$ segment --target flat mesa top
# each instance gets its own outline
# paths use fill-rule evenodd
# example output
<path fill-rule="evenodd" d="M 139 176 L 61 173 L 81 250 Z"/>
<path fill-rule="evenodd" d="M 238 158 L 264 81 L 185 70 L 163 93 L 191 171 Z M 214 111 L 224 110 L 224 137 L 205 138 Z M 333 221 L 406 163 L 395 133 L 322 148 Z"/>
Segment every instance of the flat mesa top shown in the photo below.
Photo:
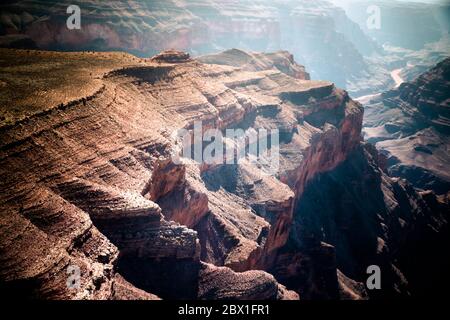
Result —
<path fill-rule="evenodd" d="M 262 95 L 258 93 L 262 87 L 267 93 L 260 98 L 270 104 L 275 97 L 283 93 L 301 94 L 306 91 L 318 89 L 332 90 L 333 86 L 332 82 L 303 80 L 293 77 L 306 75 L 303 67 L 295 64 L 295 69 L 284 71 L 277 69 L 277 62 L 272 64 L 267 56 L 252 54 L 256 65 L 237 67 L 225 65 L 203 64 L 201 59 L 193 59 L 186 53 L 173 50 L 165 51 L 151 58 L 139 58 L 127 53 L 117 52 L 62 52 L 8 49 L 0 49 L 0 127 L 9 126 L 38 113 L 93 95 L 105 85 L 104 75 L 114 70 L 120 70 L 124 68 L 136 72 L 135 68 L 145 71 L 145 67 L 158 68 L 172 67 L 179 71 L 174 73 L 181 76 L 185 73 L 193 71 L 192 76 L 193 81 L 202 78 L 216 78 L 226 86 L 244 92 L 252 92 L 256 98 Z M 286 53 L 278 53 L 278 58 L 285 62 L 294 64 L 291 56 Z M 188 94 L 192 97 L 193 88 Z M 205 88 L 213 87 L 205 84 Z"/>
<path fill-rule="evenodd" d="M 128 66 L 145 64 L 146 60 L 125 53 L 117 52 L 57 52 L 32 50 L 0 49 L 0 125 L 6 125 L 11 124 L 26 117 L 53 107 L 60 104 L 75 100 L 81 97 L 91 95 L 101 87 L 103 75 L 111 70 Z"/>

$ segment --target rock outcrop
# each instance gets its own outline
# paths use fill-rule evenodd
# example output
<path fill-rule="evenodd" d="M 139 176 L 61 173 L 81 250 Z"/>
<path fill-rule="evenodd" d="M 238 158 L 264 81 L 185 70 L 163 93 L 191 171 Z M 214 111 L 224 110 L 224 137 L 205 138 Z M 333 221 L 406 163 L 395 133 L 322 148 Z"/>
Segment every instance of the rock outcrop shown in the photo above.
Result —
<path fill-rule="evenodd" d="M 259 271 L 253 270 L 240 273 L 234 273 L 231 269 L 224 267 L 218 267 L 203 263 L 201 272 L 201 281 L 199 285 L 199 299 L 219 299 L 234 300 L 238 299 L 251 300 L 260 299 L 269 300 L 298 300 L 299 296 L 295 292 L 289 291 L 283 286 L 277 283 L 272 275 Z"/>
<path fill-rule="evenodd" d="M 162 63 L 179 63 L 191 61 L 190 56 L 188 53 L 178 51 L 174 50 L 167 50 L 151 58 L 151 61 Z"/>
<path fill-rule="evenodd" d="M 426 246 L 444 241 L 446 236 L 448 199 L 427 192 L 419 193 L 406 182 L 389 178 L 382 169 L 384 158 L 361 141 L 363 107 L 330 82 L 309 80 L 304 68 L 296 64 L 289 53 L 257 54 L 233 50 L 201 59 L 204 63 L 172 50 L 147 59 L 104 53 L 76 54 L 78 61 L 89 61 L 90 66 L 70 64 L 83 88 L 70 102 L 64 101 L 67 86 L 74 80 L 70 73 L 64 72 L 72 53 L 30 52 L 4 50 L 8 58 L 0 67 L 9 72 L 2 90 L 2 99 L 12 96 L 23 76 L 21 69 L 11 72 L 10 64 L 25 57 L 29 67 L 40 66 L 35 74 L 43 79 L 56 77 L 58 82 L 46 104 L 36 105 L 28 114 L 3 123 L 0 129 L 0 224 L 0 291 L 16 295 L 46 299 L 258 299 L 321 299 L 382 297 L 421 292 L 425 286 L 408 259 L 412 250 L 409 245 Z M 235 163 L 196 163 L 190 159 L 177 159 L 175 151 L 178 145 L 177 133 L 182 129 L 193 135 L 200 120 L 205 129 L 238 129 L 251 133 L 253 129 L 279 130 L 278 162 L 258 161 L 246 157 Z M 369 293 L 363 287 L 365 267 L 374 263 L 382 266 L 385 292 Z M 15 102 L 19 111 L 24 109 L 24 101 L 32 101 L 46 94 L 48 87 L 32 83 L 22 88 L 25 99 Z M 428 234 L 425 243 L 418 236 L 424 232 Z M 409 276 L 413 280 L 410 288 L 405 285 Z M 271 143 L 268 149 L 275 152 L 277 145 Z"/>
<path fill-rule="evenodd" d="M 425 189 L 431 189 L 442 195 L 449 191 L 450 181 L 447 165 L 450 160 L 448 150 L 450 143 L 449 137 L 450 129 L 450 117 L 449 108 L 450 96 L 448 88 L 450 84 L 450 59 L 445 59 L 413 81 L 404 83 L 397 89 L 384 93 L 379 97 L 371 100 L 366 107 L 366 114 L 364 128 L 366 138 L 384 152 L 388 159 L 388 168 L 390 173 L 395 176 L 406 178 L 417 187 Z"/>
<path fill-rule="evenodd" d="M 230 67 L 204 65 L 186 58 L 184 54 L 165 52 L 147 62 L 109 72 L 103 75 L 101 89 L 90 98 L 80 97 L 69 103 L 52 107 L 46 106 L 27 117 L 2 127 L 2 205 L 2 285 L 3 289 L 38 298 L 80 298 L 111 299 L 132 297 L 146 299 L 151 297 L 128 283 L 164 298 L 198 298 L 202 274 L 200 258 L 222 265 L 236 266 L 236 270 L 243 271 L 250 262 L 250 256 L 262 247 L 264 235 L 271 225 L 253 211 L 251 205 L 231 192 L 224 190 L 209 190 L 198 167 L 176 165 L 167 159 L 171 149 L 170 131 L 188 126 L 195 120 L 203 120 L 211 126 L 225 127 L 240 122 L 263 106 L 264 99 L 277 100 L 280 93 L 275 90 L 260 89 L 260 102 L 246 94 L 246 88 L 265 80 L 272 82 L 273 89 L 294 84 L 303 90 L 323 85 L 318 82 L 302 83 L 276 69 L 252 72 Z M 241 297 L 264 298 L 296 297 L 261 270 L 250 274 L 260 279 L 243 285 L 249 292 Z M 80 269 L 82 291 L 74 290 L 66 284 L 67 268 L 72 265 Z M 14 253 L 25 244 L 11 240 L 16 237 L 28 242 L 26 236 L 43 240 L 21 252 L 26 259 Z M 222 249 L 204 249 L 211 240 L 207 235 L 221 228 L 223 232 L 214 246 Z M 247 278 L 227 268 L 222 278 L 236 283 Z M 289 211 L 289 197 L 279 205 L 275 204 L 266 207 L 274 212 Z M 44 64 L 49 54 L 41 59 L 35 54 L 34 59 Z M 61 73 L 61 83 L 72 80 Z M 202 222 L 208 220 L 212 224 L 203 230 Z M 97 56 L 85 56 L 95 65 Z M 204 231 L 201 236 L 187 227 Z M 24 51 L 17 51 L 15 55 L 30 55 Z M 29 91 L 30 96 L 39 95 L 39 91 Z M 49 275 L 60 274 L 49 280 Z M 229 208 L 224 207 L 227 197 Z M 239 291 L 233 296 L 239 298 Z"/>
<path fill-rule="evenodd" d="M 282 51 L 274 53 L 266 53 L 262 54 L 257 52 L 251 53 L 236 49 L 232 49 L 220 53 L 202 56 L 201 56 L 196 59 L 204 63 L 224 65 L 237 67 L 247 71 L 260 71 L 274 68 L 297 79 L 306 80 L 310 80 L 310 75 L 305 71 L 305 67 L 296 63 L 292 54 L 286 51 Z"/>
<path fill-rule="evenodd" d="M 289 284 L 288 288 L 301 292 L 304 299 L 315 299 L 344 298 L 351 296 L 358 299 L 363 297 L 380 298 L 432 294 L 437 297 L 445 292 L 449 279 L 445 271 L 448 264 L 439 258 L 449 235 L 448 201 L 445 197 L 438 200 L 434 194 L 430 194 L 434 204 L 430 203 L 426 198 L 428 194 L 418 193 L 407 181 L 391 178 L 380 168 L 382 160 L 373 146 L 365 145 L 353 152 L 335 170 L 317 175 L 307 186 L 301 199 L 297 202 L 289 240 L 278 256 L 271 273 L 283 283 Z M 380 267 L 382 275 L 381 290 L 365 290 L 364 285 L 367 278 L 366 268 L 372 264 Z M 347 277 L 358 283 L 351 284 L 353 293 L 348 293 Z M 423 273 L 433 275 L 425 280 Z M 428 243 L 428 251 L 421 248 Z M 435 264 L 431 265 L 427 262 L 438 260 Z M 424 291 L 425 287 L 434 293 Z M 339 271 L 336 276 L 336 267 Z"/>

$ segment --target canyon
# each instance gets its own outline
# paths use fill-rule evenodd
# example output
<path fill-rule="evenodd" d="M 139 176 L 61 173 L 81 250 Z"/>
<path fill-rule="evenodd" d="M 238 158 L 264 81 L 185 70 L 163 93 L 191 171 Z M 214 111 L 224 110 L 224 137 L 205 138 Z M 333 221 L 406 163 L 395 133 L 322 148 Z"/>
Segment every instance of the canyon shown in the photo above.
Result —
<path fill-rule="evenodd" d="M 387 163 L 390 174 L 408 179 L 417 187 L 424 189 L 429 189 L 441 194 L 448 192 L 450 178 L 446 167 L 449 162 L 448 138 L 449 132 L 449 111 L 450 59 L 447 58 L 417 77 L 411 81 L 402 83 L 399 87 L 367 100 L 365 108 L 366 112 L 364 133 L 367 140 L 374 143 L 387 156 Z"/>
<path fill-rule="evenodd" d="M 406 180 L 389 175 L 386 156 L 362 138 L 364 107 L 331 82 L 311 80 L 309 72 L 289 52 L 259 53 L 234 49 L 193 58 L 187 53 L 174 50 L 163 51 L 150 58 L 139 58 L 126 53 L 86 52 L 58 52 L 10 49 L 0 49 L 0 99 L 2 103 L 0 129 L 0 213 L 0 291 L 2 296 L 50 299 L 369 299 L 431 295 L 440 295 L 449 283 L 445 253 L 449 238 L 448 216 L 449 194 L 417 189 Z M 245 160 L 235 164 L 212 164 L 175 163 L 170 156 L 176 144 L 172 134 L 180 129 L 192 130 L 195 121 L 202 121 L 205 128 L 280 129 L 279 170 L 275 175 L 267 174 L 261 166 Z M 374 263 L 382 269 L 382 290 L 365 289 L 366 268 Z M 67 269 L 70 265 L 80 268 L 80 287 L 74 290 L 67 285 Z"/>
<path fill-rule="evenodd" d="M 393 69 L 404 68 L 403 78 L 410 80 L 448 56 L 450 51 L 449 30 L 449 4 L 428 4 L 400 1 L 323 0 L 253 1 L 222 1 L 210 0 L 182 1 L 132 1 L 112 3 L 92 0 L 86 1 L 42 1 L 16 0 L 0 4 L 0 47 L 13 48 L 76 51 L 88 50 L 99 51 L 125 51 L 140 57 L 149 57 L 169 48 L 187 52 L 196 57 L 235 48 L 247 51 L 264 52 L 286 50 L 294 54 L 299 63 L 306 66 L 313 79 L 330 81 L 349 92 L 350 96 L 354 98 L 386 91 L 396 85 L 389 74 Z M 66 10 L 69 5 L 79 5 L 81 12 L 82 27 L 78 30 L 67 29 L 66 22 L 68 15 Z M 378 9 L 380 28 L 368 27 L 367 20 L 373 15 L 366 10 L 374 6 Z"/>
<path fill-rule="evenodd" d="M 185 1 L 134 1 L 111 3 L 100 1 L 21 1 L 0 4 L 0 47 L 25 48 L 35 48 L 49 50 L 80 51 L 85 50 L 103 51 L 120 50 L 142 57 L 154 55 L 166 49 L 174 49 L 188 52 L 193 56 L 215 53 L 236 47 L 245 51 L 268 52 L 286 50 L 294 54 L 299 63 L 307 66 L 313 79 L 328 80 L 345 89 L 354 97 L 386 90 L 392 83 L 389 73 L 389 66 L 383 62 L 383 48 L 364 33 L 358 24 L 349 19 L 345 11 L 326 0 L 278 1 L 259 0 L 255 1 L 225 1 L 207 0 Z M 69 30 L 66 26 L 67 15 L 66 8 L 74 4 L 80 6 L 82 23 L 81 30 Z"/>

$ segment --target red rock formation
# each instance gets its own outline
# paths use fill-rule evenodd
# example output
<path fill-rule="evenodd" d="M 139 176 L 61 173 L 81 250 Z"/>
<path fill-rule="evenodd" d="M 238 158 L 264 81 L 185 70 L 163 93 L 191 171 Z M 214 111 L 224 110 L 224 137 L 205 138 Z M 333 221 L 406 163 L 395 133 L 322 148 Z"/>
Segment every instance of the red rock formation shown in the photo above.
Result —
<path fill-rule="evenodd" d="M 171 65 L 166 59 L 164 66 L 152 61 L 143 67 L 133 67 L 112 72 L 104 77 L 102 89 L 88 99 L 84 98 L 37 113 L 26 119 L 2 128 L 1 150 L 2 154 L 2 226 L 2 259 L 8 263 L 2 264 L 2 288 L 9 289 L 18 294 L 46 298 L 117 298 L 121 295 L 111 287 L 124 291 L 123 295 L 139 296 L 139 292 L 120 281 L 114 267 L 130 282 L 139 287 L 165 297 L 197 297 L 200 265 L 200 252 L 196 232 L 162 218 L 177 220 L 193 227 L 208 213 L 226 224 L 226 233 L 220 241 L 232 236 L 237 241 L 220 258 L 239 262 L 247 257 L 257 245 L 258 232 L 246 217 L 267 228 L 267 222 L 255 215 L 245 203 L 231 205 L 237 217 L 243 218 L 238 229 L 230 223 L 231 216 L 222 211 L 223 200 L 218 192 L 208 195 L 198 170 L 186 172 L 185 168 L 173 167 L 163 160 L 171 151 L 167 131 L 189 125 L 194 119 L 203 119 L 212 125 L 223 124 L 220 114 L 229 114 L 234 121 L 242 120 L 246 112 L 257 105 L 245 94 L 228 88 L 224 83 L 265 78 L 264 74 L 248 74 L 241 76 L 242 71 L 228 67 L 212 67 L 188 60 Z M 82 291 L 72 291 L 66 286 L 67 268 L 71 263 L 81 268 Z M 25 245 L 21 242 L 10 242 L 12 238 L 24 236 L 42 239 L 38 245 L 22 251 L 24 257 L 13 253 Z M 208 100 L 213 92 L 228 100 L 224 105 L 212 105 Z M 185 100 L 187 91 L 191 91 L 190 100 Z M 179 190 L 183 190 L 179 198 L 175 196 Z M 25 283 L 27 291 L 23 291 L 21 283 Z M 198 215 L 190 214 L 197 207 Z M 50 273 L 59 275 L 48 279 Z M 282 74 L 274 69 L 271 74 Z M 205 86 L 205 80 L 214 85 Z M 175 264 L 179 268 L 167 268 Z M 161 203 L 162 210 L 154 201 Z M 61 81 L 71 81 L 63 77 Z"/>
<path fill-rule="evenodd" d="M 50 299 L 79 298 L 97 299 L 156 298 L 151 293 L 163 298 L 266 299 L 299 298 L 292 288 L 306 298 L 363 298 L 361 269 L 374 257 L 392 269 L 389 285 L 403 285 L 398 280 L 402 273 L 383 250 L 386 237 L 378 231 L 383 230 L 379 221 L 361 219 L 364 227 L 352 225 L 346 218 L 335 225 L 350 229 L 363 239 L 348 237 L 353 246 L 322 233 L 340 215 L 324 216 L 328 210 L 312 215 L 306 208 L 319 178 L 339 173 L 341 166 L 354 164 L 358 170 L 342 170 L 355 174 L 349 185 L 361 180 L 360 192 L 366 192 L 369 187 L 381 188 L 385 197 L 370 198 L 372 214 L 384 206 L 391 206 L 382 217 L 387 220 L 392 215 L 404 219 L 400 212 L 407 212 L 405 199 L 414 199 L 420 213 L 427 212 L 422 208 L 434 204 L 440 211 L 443 204 L 434 203 L 431 195 L 426 203 L 412 189 L 381 174 L 372 151 L 361 151 L 362 107 L 330 82 L 307 80 L 302 67 L 295 64 L 289 54 L 248 54 L 233 50 L 226 53 L 227 61 L 213 64 L 202 63 L 177 52 L 164 52 L 152 59 L 137 61 L 114 54 L 89 54 L 78 59 L 89 59 L 90 70 L 103 70 L 104 75 L 81 78 L 83 87 L 98 88 L 93 95 L 76 97 L 72 102 L 32 109 L 35 113 L 0 128 L 0 198 L 1 212 L 0 245 L 1 251 L 0 288 L 17 294 Z M 179 163 L 174 161 L 172 152 L 175 147 L 173 133 L 180 129 L 193 130 L 195 121 L 202 121 L 206 128 L 280 129 L 280 165 L 277 174 L 267 175 L 268 164 L 256 164 L 247 159 L 235 165 Z M 40 65 L 40 77 L 58 77 L 60 85 L 53 90 L 53 97 L 64 97 L 66 86 L 74 78 L 64 71 L 64 58 L 56 70 L 49 53 L 27 56 L 28 63 Z M 67 288 L 67 269 L 71 264 L 81 268 L 81 290 Z M 22 89 L 29 100 L 38 99 L 46 88 L 28 86 Z M 395 239 L 396 230 L 404 231 L 393 221 L 388 239 Z M 6 97 L 16 88 L 8 83 L 5 88 Z M 359 195 L 355 199 L 343 194 L 358 203 L 368 195 Z M 16 51 L 10 57 L 26 55 L 25 51 Z M 104 55 L 115 63 L 105 66 Z M 252 58 L 243 64 L 238 62 L 243 56 Z M 326 195 L 337 194 L 340 184 Z M 324 206 L 331 212 L 340 212 L 332 206 Z M 348 198 L 338 199 L 348 206 Z M 75 73 L 87 72 L 82 66 Z M 293 64 L 281 67 L 280 62 Z M 400 231 L 398 237 L 408 237 Z"/>
<path fill-rule="evenodd" d="M 298 294 L 288 290 L 283 286 L 277 283 L 273 276 L 265 272 L 253 270 L 240 273 L 236 273 L 226 267 L 218 267 L 208 264 L 203 264 L 200 272 L 199 295 L 199 299 L 219 299 L 234 300 L 238 299 L 249 300 L 276 300 L 298 300 Z"/>
<path fill-rule="evenodd" d="M 189 227 L 194 227 L 209 210 L 208 205 L 208 199 L 205 188 L 203 185 L 195 180 L 195 176 L 191 178 L 191 174 L 186 178 L 186 167 L 183 165 L 175 165 L 171 159 L 162 159 L 158 161 L 149 184 L 151 188 L 149 192 L 150 199 L 158 203 L 165 213 L 167 219 L 176 221 Z M 142 194 L 147 194 L 145 189 Z"/>

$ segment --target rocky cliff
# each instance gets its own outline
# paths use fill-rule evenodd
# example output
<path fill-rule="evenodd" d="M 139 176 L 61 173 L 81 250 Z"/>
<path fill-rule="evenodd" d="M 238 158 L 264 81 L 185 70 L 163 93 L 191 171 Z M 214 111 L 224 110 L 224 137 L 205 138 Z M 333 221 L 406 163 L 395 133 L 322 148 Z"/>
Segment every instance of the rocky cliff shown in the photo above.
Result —
<path fill-rule="evenodd" d="M 441 235 L 445 236 L 447 199 L 428 193 L 418 193 L 408 183 L 389 178 L 383 170 L 383 157 L 361 141 L 363 107 L 330 82 L 308 80 L 308 75 L 289 53 L 259 54 L 233 50 L 197 60 L 182 52 L 167 51 L 148 59 L 137 59 L 127 55 L 107 53 L 60 53 L 3 49 L 1 97 L 5 102 L 21 87 L 23 99 L 2 105 L 2 114 L 14 107 L 15 118 L 4 118 L 0 131 L 1 216 L 0 241 L 0 290 L 14 295 L 48 299 L 296 299 L 320 299 L 384 297 L 411 293 L 422 288 L 418 271 L 411 266 L 411 243 L 425 247 L 442 242 Z M 178 162 L 173 152 L 178 142 L 172 134 L 180 129 L 195 130 L 195 121 L 201 121 L 206 128 L 225 129 L 279 129 L 279 169 L 269 175 L 265 163 L 254 163 L 249 158 L 234 164 Z M 368 263 L 379 264 L 383 271 L 383 291 L 368 294 L 363 283 Z M 67 97 L 67 86 L 79 82 L 80 88 Z M 420 236 L 424 229 L 430 234 L 425 243 Z M 34 101 L 33 107 L 24 114 L 28 101 Z M 17 60 L 28 62 L 18 67 Z M 408 287 L 407 276 L 414 280 Z M 33 77 L 24 76 L 32 71 Z"/>
<path fill-rule="evenodd" d="M 387 92 L 372 100 L 366 108 L 365 131 L 366 137 L 369 141 L 376 142 L 377 147 L 383 150 L 389 158 L 388 163 L 391 174 L 406 178 L 416 186 L 425 189 L 432 189 L 441 194 L 448 192 L 450 179 L 447 166 L 450 160 L 448 150 L 449 142 L 449 109 L 450 59 L 445 59 L 433 68 L 418 77 L 414 81 L 403 83 L 398 89 Z"/>
<path fill-rule="evenodd" d="M 34 63 L 45 66 L 44 70 L 34 69 L 43 79 L 57 76 L 60 84 L 47 99 L 48 104 L 35 105 L 28 115 L 5 120 L 2 124 L 2 219 L 1 246 L 2 250 L 1 289 L 22 296 L 52 299 L 100 299 L 155 298 L 144 291 L 155 293 L 164 298 L 296 298 L 297 294 L 287 291 L 271 276 L 261 271 L 239 274 L 229 269 L 205 265 L 200 260 L 202 243 L 195 231 L 168 220 L 177 220 L 194 229 L 205 216 L 214 217 L 213 228 L 224 227 L 222 260 L 242 243 L 255 247 L 260 228 L 269 226 L 244 203 L 233 204 L 237 216 L 244 215 L 240 227 L 247 225 L 247 229 L 241 230 L 222 217 L 220 191 L 210 197 L 198 170 L 188 171 L 185 167 L 171 170 L 170 161 L 164 160 L 170 153 L 170 142 L 167 132 L 188 125 L 194 120 L 206 120 L 217 126 L 239 121 L 249 112 L 256 112 L 260 104 L 237 90 L 272 77 L 287 85 L 295 80 L 275 69 L 262 72 L 244 72 L 239 69 L 212 67 L 198 63 L 182 53 L 168 52 L 126 68 L 120 67 L 129 58 L 112 54 L 67 54 L 21 51 L 13 52 L 5 50 L 3 55 L 11 57 L 2 67 L 6 69 L 20 56 L 29 58 L 28 68 L 33 68 Z M 65 85 L 73 82 L 79 73 L 91 75 L 81 84 L 94 88 L 94 94 L 65 102 Z M 26 87 L 21 97 L 34 100 L 47 90 L 48 82 L 42 81 Z M 5 100 L 12 94 L 21 72 L 17 71 L 2 79 L 2 95 Z M 81 277 L 74 290 L 67 285 L 71 266 L 76 266 Z M 66 73 L 60 70 L 72 67 L 71 58 L 91 61 L 91 68 L 86 70 L 82 64 Z M 105 57 L 115 65 L 108 72 L 100 67 Z M 212 275 L 218 280 L 217 285 L 201 279 Z M 181 191 L 166 205 L 165 199 L 176 191 Z M 62 56 L 66 57 L 57 68 L 53 62 Z M 3 115 L 10 106 L 2 105 Z M 104 74 L 99 78 L 96 73 L 99 69 Z M 276 92 L 267 96 L 276 99 Z M 23 101 L 16 101 L 19 109 Z"/>

